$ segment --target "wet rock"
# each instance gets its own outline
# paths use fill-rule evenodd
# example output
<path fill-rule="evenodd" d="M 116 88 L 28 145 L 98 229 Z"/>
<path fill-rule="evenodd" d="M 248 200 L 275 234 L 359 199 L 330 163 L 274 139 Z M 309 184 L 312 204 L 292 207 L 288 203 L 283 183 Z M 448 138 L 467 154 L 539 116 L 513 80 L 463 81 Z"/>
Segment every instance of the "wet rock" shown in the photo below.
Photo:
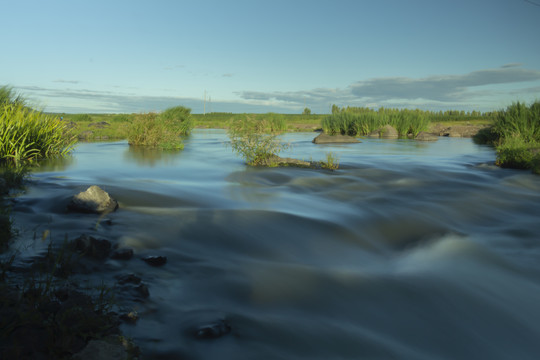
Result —
<path fill-rule="evenodd" d="M 134 324 L 138 321 L 139 317 L 137 312 L 135 311 L 131 311 L 120 315 L 120 319 L 125 322 L 130 324 Z"/>
<path fill-rule="evenodd" d="M 108 360 L 127 359 L 129 355 L 126 348 L 121 342 L 112 340 L 108 341 L 104 340 L 90 340 L 83 350 L 76 354 L 71 358 L 74 360 Z"/>
<path fill-rule="evenodd" d="M 133 256 L 134 253 L 132 249 L 126 248 L 122 249 L 118 249 L 112 252 L 114 253 L 111 254 L 111 258 L 117 260 L 130 260 Z"/>
<path fill-rule="evenodd" d="M 119 289 L 125 294 L 132 296 L 135 300 L 148 298 L 150 295 L 148 287 L 146 284 L 142 283 L 142 279 L 136 275 L 132 274 L 126 274 L 128 275 L 123 275 L 118 278 L 117 284 L 119 285 Z"/>
<path fill-rule="evenodd" d="M 128 284 L 140 284 L 142 280 L 141 278 L 134 274 L 127 274 L 119 277 L 117 282 L 121 285 Z"/>
<path fill-rule="evenodd" d="M 97 259 L 104 259 L 108 256 L 110 252 L 112 247 L 111 242 L 105 239 L 97 239 L 93 237 L 83 234 L 79 238 L 75 239 L 72 243 L 73 248 L 77 251 L 84 254 L 86 256 Z"/>
<path fill-rule="evenodd" d="M 167 257 L 165 256 L 148 256 L 142 259 L 142 260 L 146 262 L 148 264 L 152 266 L 157 267 L 165 265 L 167 262 Z"/>
<path fill-rule="evenodd" d="M 68 209 L 75 212 L 92 213 L 102 214 L 115 211 L 118 207 L 118 202 L 107 193 L 99 187 L 94 185 L 90 187 L 85 191 L 73 196 L 73 197 L 68 205 Z"/>
<path fill-rule="evenodd" d="M 435 135 L 427 132 L 420 132 L 415 138 L 415 140 L 422 141 L 436 141 L 438 140 L 438 136 Z"/>
<path fill-rule="evenodd" d="M 322 133 L 315 137 L 312 142 L 316 144 L 322 144 L 343 143 L 360 143 L 360 141 L 354 137 L 345 135 L 338 134 L 334 135 L 329 135 L 325 133 Z"/>
<path fill-rule="evenodd" d="M 221 337 L 230 333 L 231 331 L 231 327 L 225 320 L 221 319 L 216 322 L 201 326 L 196 329 L 194 334 L 197 339 L 215 339 Z"/>

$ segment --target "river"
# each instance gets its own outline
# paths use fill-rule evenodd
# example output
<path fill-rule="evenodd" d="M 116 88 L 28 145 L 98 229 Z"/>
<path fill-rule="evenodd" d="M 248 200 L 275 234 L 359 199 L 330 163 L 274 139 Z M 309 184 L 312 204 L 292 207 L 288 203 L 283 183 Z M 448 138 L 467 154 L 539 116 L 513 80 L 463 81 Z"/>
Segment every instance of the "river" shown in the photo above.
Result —
<path fill-rule="evenodd" d="M 170 153 L 130 148 L 125 141 L 80 144 L 68 160 L 43 164 L 33 175 L 26 192 L 16 197 L 14 218 L 20 233 L 16 245 L 23 260 L 45 251 L 44 231 L 56 245 L 85 233 L 134 250 L 132 261 L 106 259 L 87 274 L 74 276 L 79 285 L 104 283 L 113 287 L 119 276 L 132 273 L 140 277 L 149 289 L 150 297 L 131 302 L 118 294 L 119 305 L 138 312 L 138 323 L 122 325 L 122 331 L 139 345 L 146 359 L 540 359 L 540 177 L 524 171 L 495 168 L 493 148 L 474 144 L 471 139 L 441 138 L 435 141 L 364 139 L 359 144 L 313 145 L 314 133 L 287 133 L 283 140 L 293 145 L 282 156 L 321 161 L 329 151 L 339 156 L 340 170 L 334 171 L 293 168 L 250 168 L 227 146 L 228 138 L 223 130 L 196 130 L 185 142 L 185 151 Z M 119 210 L 102 218 L 96 215 L 68 214 L 65 208 L 71 196 L 97 184 L 119 201 Z M 206 340 L 195 336 L 202 326 L 214 324 L 224 329 L 222 336 Z M 149 255 L 167 256 L 167 265 L 152 268 L 140 259 Z"/>

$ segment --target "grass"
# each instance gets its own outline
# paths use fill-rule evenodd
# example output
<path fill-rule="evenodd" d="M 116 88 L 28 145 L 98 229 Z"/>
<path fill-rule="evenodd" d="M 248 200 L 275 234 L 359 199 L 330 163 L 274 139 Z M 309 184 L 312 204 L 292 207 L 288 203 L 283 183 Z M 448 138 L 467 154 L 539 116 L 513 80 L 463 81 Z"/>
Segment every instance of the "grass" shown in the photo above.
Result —
<path fill-rule="evenodd" d="M 136 116 L 131 122 L 127 132 L 128 144 L 135 146 L 144 146 L 168 150 L 179 150 L 184 148 L 181 136 L 185 131 L 184 124 L 171 117 L 161 117 L 156 113 L 147 113 Z"/>
<path fill-rule="evenodd" d="M 540 101 L 536 101 L 529 106 L 523 103 L 517 102 L 509 106 L 504 110 L 499 111 L 496 115 L 491 127 L 480 132 L 475 138 L 476 143 L 485 143 L 494 145 L 496 147 L 497 155 L 496 165 L 507 168 L 526 169 L 532 169 L 534 173 L 540 173 Z"/>
<path fill-rule="evenodd" d="M 67 155 L 74 147 L 76 140 L 72 135 L 64 122 L 58 118 L 35 111 L 21 104 L 12 103 L 10 104 L 4 104 L 0 109 L 0 163 L 9 163 L 19 164 L 45 158 L 49 158 L 63 156 Z"/>
<path fill-rule="evenodd" d="M 277 124 L 269 120 L 257 119 L 254 117 L 247 116 L 244 118 L 231 121 L 228 128 L 228 134 L 230 138 L 230 145 L 233 151 L 241 155 L 245 160 L 248 165 L 257 166 L 272 166 L 272 159 L 281 151 L 289 146 L 281 143 L 278 137 L 280 131 L 274 130 Z"/>
<path fill-rule="evenodd" d="M 419 110 L 409 110 L 379 109 L 378 111 L 362 108 L 358 109 L 354 108 L 348 110 L 340 111 L 328 116 L 324 118 L 321 124 L 324 131 L 330 135 L 337 134 L 356 136 L 364 136 L 369 134 L 386 125 L 392 125 L 398 132 L 399 136 L 404 137 L 410 134 L 415 137 L 420 131 L 426 131 L 429 126 L 429 119 L 425 113 Z"/>

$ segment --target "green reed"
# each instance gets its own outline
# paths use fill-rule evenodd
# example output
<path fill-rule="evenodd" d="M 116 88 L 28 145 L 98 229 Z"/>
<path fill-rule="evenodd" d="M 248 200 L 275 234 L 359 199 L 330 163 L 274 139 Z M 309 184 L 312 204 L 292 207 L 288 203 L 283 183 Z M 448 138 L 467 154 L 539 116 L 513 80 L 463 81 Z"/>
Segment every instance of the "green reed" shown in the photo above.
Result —
<path fill-rule="evenodd" d="M 167 109 L 159 114 L 159 120 L 165 123 L 170 124 L 174 127 L 174 131 L 178 131 L 182 135 L 189 135 L 194 127 L 194 122 L 191 116 L 191 109 L 181 106 L 175 106 Z"/>
<path fill-rule="evenodd" d="M 163 149 L 178 150 L 183 149 L 184 146 L 181 137 L 183 129 L 180 122 L 162 117 L 155 113 L 144 113 L 136 116 L 132 121 L 127 130 L 127 137 L 129 145 L 140 146 L 145 146 Z"/>
<path fill-rule="evenodd" d="M 66 127 L 65 123 L 55 116 L 47 115 L 29 108 L 20 103 L 8 103 L 0 107 L 0 162 L 9 162 L 18 164 L 22 162 L 67 155 L 74 147 L 76 140 Z"/>
<path fill-rule="evenodd" d="M 428 118 L 422 111 L 385 109 L 381 109 L 378 111 L 362 108 L 348 108 L 350 109 L 340 111 L 326 117 L 321 124 L 324 131 L 329 134 L 339 134 L 355 136 L 360 136 L 367 135 L 376 130 L 388 124 L 394 127 L 402 137 L 412 134 L 414 137 L 421 131 L 426 131 L 430 123 Z"/>

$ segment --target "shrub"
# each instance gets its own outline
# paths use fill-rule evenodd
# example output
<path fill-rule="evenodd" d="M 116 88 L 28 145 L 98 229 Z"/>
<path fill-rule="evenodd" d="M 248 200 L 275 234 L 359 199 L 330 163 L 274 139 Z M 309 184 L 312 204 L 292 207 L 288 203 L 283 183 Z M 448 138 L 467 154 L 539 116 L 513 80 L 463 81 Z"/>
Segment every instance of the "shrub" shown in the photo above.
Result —
<path fill-rule="evenodd" d="M 175 106 L 167 109 L 161 113 L 159 115 L 160 120 L 173 125 L 179 130 L 181 135 L 189 135 L 194 127 L 194 123 L 191 116 L 191 109 L 181 106 Z M 176 122 L 178 124 L 173 124 Z"/>
<path fill-rule="evenodd" d="M 533 168 L 535 158 L 537 158 L 540 151 L 540 143 L 531 142 L 527 142 L 518 137 L 513 137 L 511 138 L 506 138 L 504 142 L 499 146 L 497 148 L 497 158 L 496 163 L 497 165 L 505 168 L 524 169 L 529 169 Z"/>
<path fill-rule="evenodd" d="M 245 160 L 248 165 L 256 166 L 265 165 L 272 165 L 271 160 L 281 151 L 289 146 L 281 143 L 278 138 L 279 132 L 268 132 L 270 126 L 266 120 L 257 120 L 252 117 L 247 117 L 243 119 L 233 120 L 230 124 L 228 130 L 228 134 L 230 138 L 232 150 L 240 154 Z"/>
<path fill-rule="evenodd" d="M 182 130 L 181 124 L 177 121 L 158 116 L 156 113 L 146 113 L 135 116 L 128 129 L 128 144 L 136 146 L 146 146 L 164 149 L 183 149 L 183 143 L 181 138 Z"/>

